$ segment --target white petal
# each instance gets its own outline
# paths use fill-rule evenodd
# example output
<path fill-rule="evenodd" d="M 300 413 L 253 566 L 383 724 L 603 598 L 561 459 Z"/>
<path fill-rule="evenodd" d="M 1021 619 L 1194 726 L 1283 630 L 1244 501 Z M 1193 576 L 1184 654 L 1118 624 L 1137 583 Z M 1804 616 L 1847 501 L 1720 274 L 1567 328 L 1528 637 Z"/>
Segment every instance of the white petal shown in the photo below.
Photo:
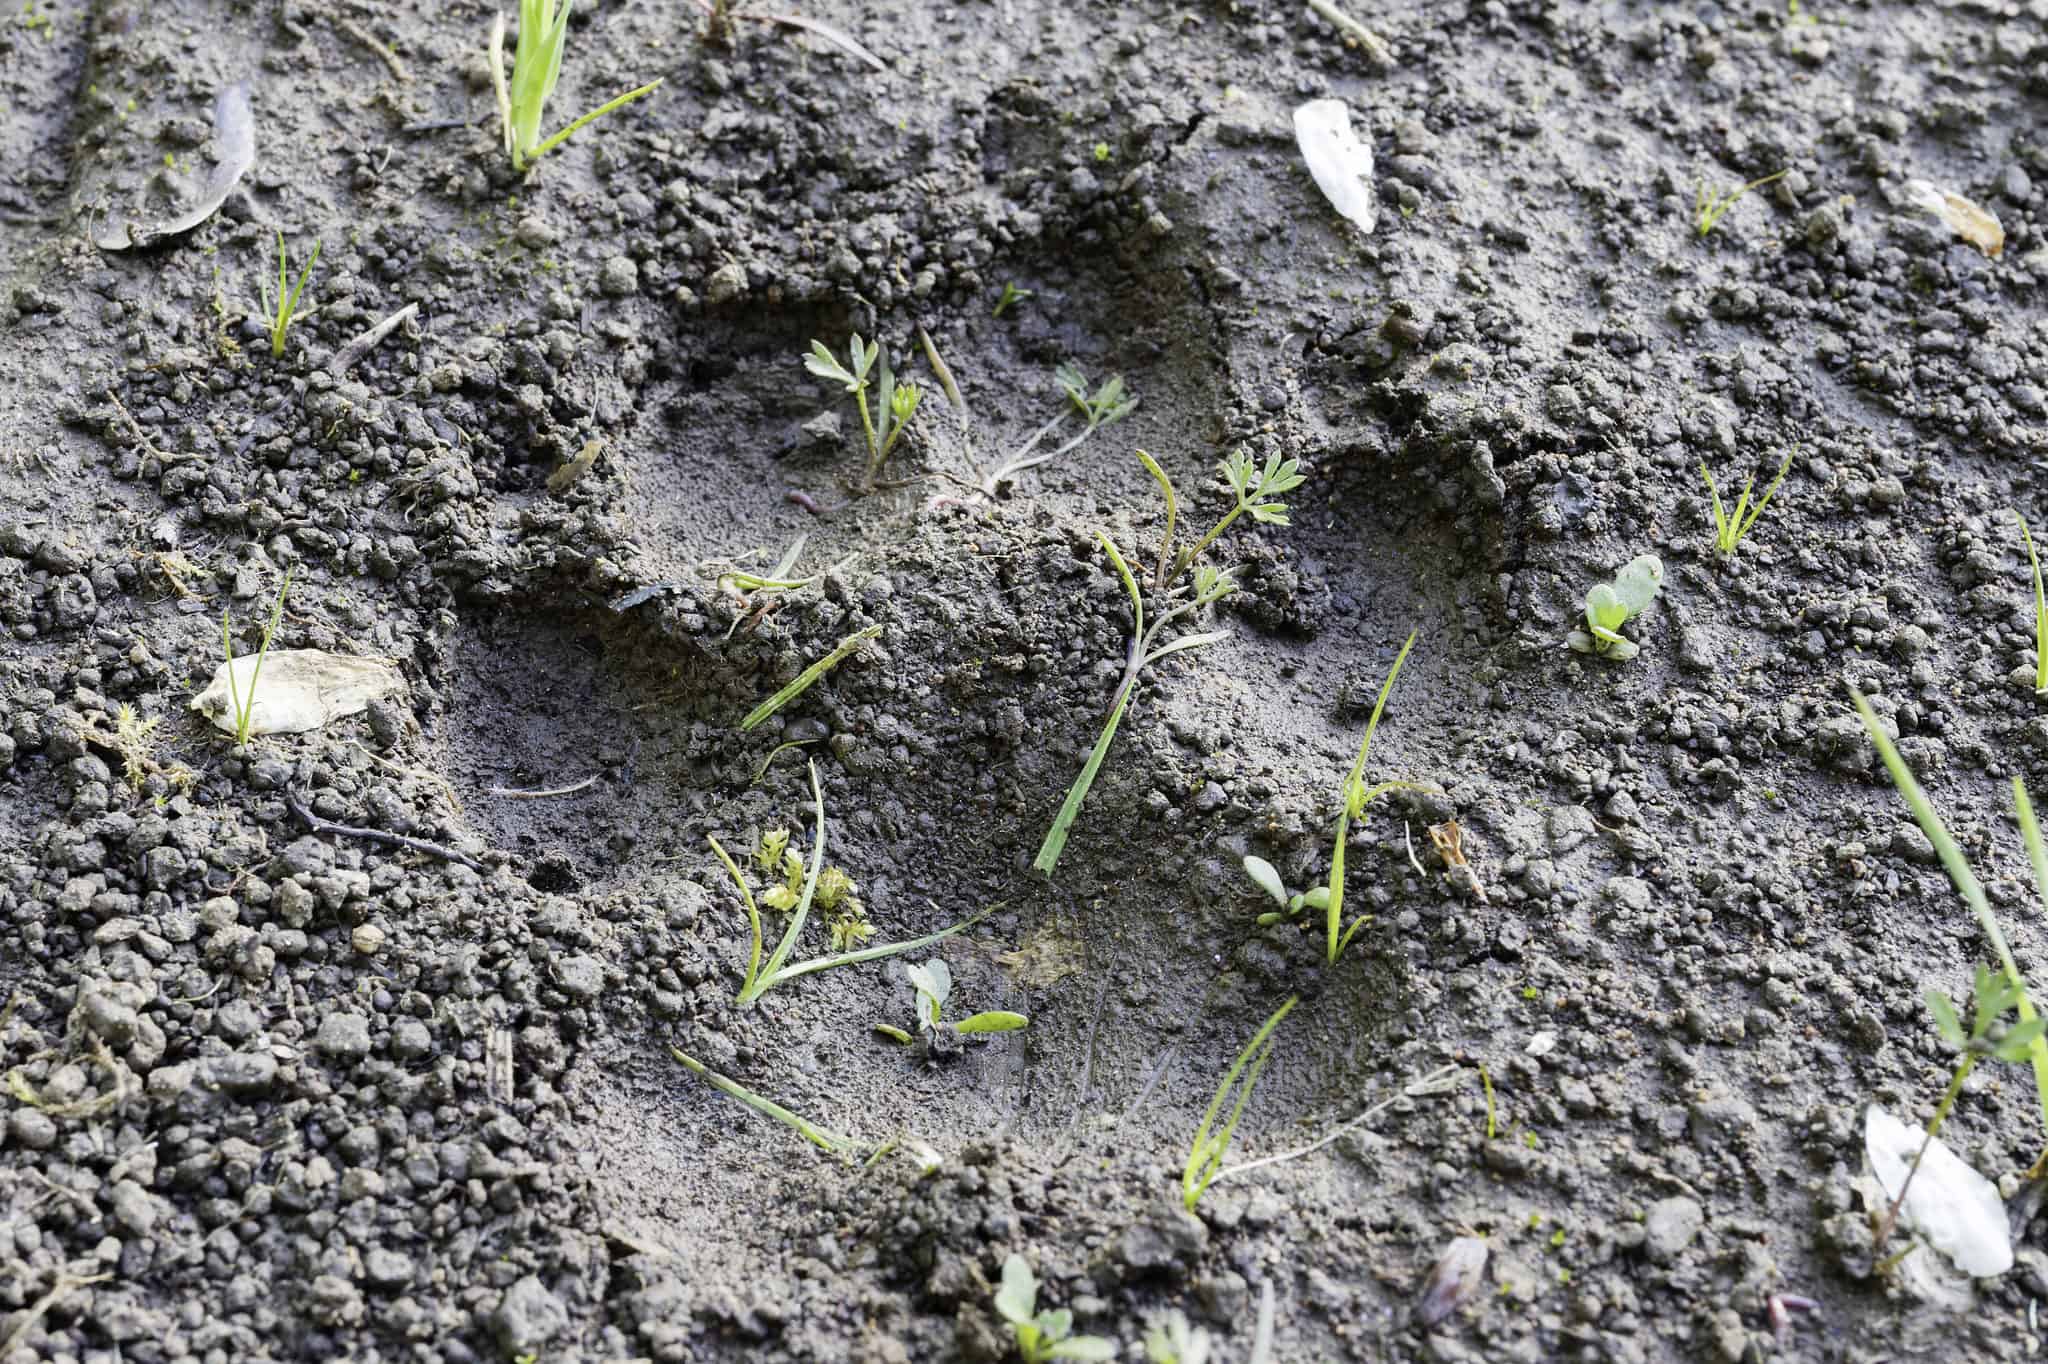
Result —
<path fill-rule="evenodd" d="M 1948 1256 L 1959 1268 L 1978 1278 L 2003 1274 L 2014 1262 L 2005 1207 L 1995 1187 L 1937 1138 L 1931 1141 L 1909 1188 L 1900 1215 L 1901 1223 L 1918 1231 L 1935 1248 Z M 1896 1199 L 1925 1135 L 1872 1104 L 1865 1114 L 1866 1154 L 1873 1172 L 1888 1199 Z"/>
<path fill-rule="evenodd" d="M 1372 232 L 1377 222 L 1377 199 L 1374 178 L 1374 160 L 1371 147 L 1353 134 L 1349 110 L 1342 100 L 1330 98 L 1308 102 L 1295 109 L 1294 120 L 1298 143 L 1310 171 L 1320 189 L 1338 211 L 1368 234 Z"/>

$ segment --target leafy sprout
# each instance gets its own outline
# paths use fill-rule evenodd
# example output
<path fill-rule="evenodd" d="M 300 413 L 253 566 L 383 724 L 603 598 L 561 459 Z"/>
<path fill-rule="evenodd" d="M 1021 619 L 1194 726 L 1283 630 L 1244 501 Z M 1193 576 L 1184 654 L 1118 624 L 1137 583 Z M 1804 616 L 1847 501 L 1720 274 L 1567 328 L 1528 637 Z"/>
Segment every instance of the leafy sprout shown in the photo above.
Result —
<path fill-rule="evenodd" d="M 1137 405 L 1137 398 L 1127 393 L 1122 375 L 1113 375 L 1092 390 L 1083 372 L 1070 361 L 1055 367 L 1055 382 L 1069 403 L 1042 425 L 1002 463 L 981 476 L 977 490 L 985 497 L 994 497 L 1002 486 L 1024 471 L 1060 458 L 1078 448 L 1100 429 L 1124 419 Z M 1084 423 L 1081 431 L 1048 452 L 1038 453 L 1044 441 L 1078 413 Z"/>
<path fill-rule="evenodd" d="M 562 0 L 558 9 L 554 0 L 520 0 L 520 25 L 509 86 L 503 68 L 505 22 L 502 13 L 495 15 L 487 54 L 501 120 L 506 151 L 516 172 L 522 170 L 590 123 L 654 91 L 663 83 L 660 78 L 615 98 L 579 118 L 543 142 L 539 133 L 546 106 L 560 75 L 573 0 Z"/>
<path fill-rule="evenodd" d="M 298 312 L 299 299 L 320 256 L 321 244 L 317 239 L 310 256 L 304 264 L 294 285 L 289 283 L 288 262 L 284 238 L 280 230 L 276 235 L 278 254 L 278 284 L 277 301 L 270 328 L 272 358 L 281 358 L 284 354 L 287 331 Z"/>
<path fill-rule="evenodd" d="M 1034 296 L 1034 291 L 1018 287 L 1014 282 L 1006 282 L 992 313 L 992 317 L 999 318 L 1012 306 Z"/>
<path fill-rule="evenodd" d="M 938 932 L 912 940 L 847 951 L 792 964 L 788 963 L 817 896 L 826 845 L 827 827 L 821 786 L 815 762 L 808 765 L 816 818 L 811 855 L 782 938 L 764 965 L 762 958 L 764 944 L 759 909 L 754 893 L 741 869 L 715 838 L 707 835 L 709 845 L 739 889 L 748 916 L 751 933 L 751 949 L 737 1003 L 744 1006 L 753 1004 L 772 987 L 801 976 L 840 966 L 881 959 L 917 950 L 950 937 L 978 922 L 989 910 Z M 794 854 L 784 851 L 784 862 Z"/>
<path fill-rule="evenodd" d="M 1711 191 L 1705 181 L 1699 182 L 1696 192 L 1695 223 L 1696 234 L 1701 238 L 1708 236 L 1721 219 L 1749 192 L 1782 178 L 1788 171 L 1780 171 L 1737 187 Z"/>
<path fill-rule="evenodd" d="M 1184 621 L 1237 589 L 1228 572 L 1193 561 L 1241 515 L 1249 512 L 1258 523 L 1287 526 L 1287 506 L 1271 499 L 1304 483 L 1295 461 L 1272 459 L 1261 474 L 1242 450 L 1219 466 L 1235 495 L 1235 506 L 1190 550 L 1182 552 L 1167 571 L 1177 502 L 1171 482 L 1152 456 L 1141 450 L 1137 456 L 1164 492 L 1168 514 L 1155 593 L 1170 602 L 1147 627 L 1144 594 L 1128 562 L 1106 532 L 1097 531 L 1097 539 L 1125 587 L 1132 605 L 1133 621 L 1124 670 L 1101 734 L 1074 784 L 1070 788 L 1034 860 L 1034 868 L 1048 876 L 1054 871 L 1081 807 L 1104 762 L 1139 677 L 1148 668 L 1173 654 L 1203 647 L 1227 637 L 1227 631 L 1212 631 L 1162 638 L 1168 626 Z M 1173 602 L 1174 589 L 1192 566 L 1192 595 Z"/>
<path fill-rule="evenodd" d="M 1760 500 L 1752 507 L 1750 503 L 1754 480 L 1754 475 L 1746 482 L 1732 515 L 1726 512 L 1711 474 L 1703 460 L 1698 466 L 1711 496 L 1711 508 L 1716 527 L 1716 549 L 1723 554 L 1731 554 L 1756 523 L 1782 483 L 1793 459 L 1793 452 L 1789 450 Z"/>
<path fill-rule="evenodd" d="M 900 439 L 920 403 L 923 393 L 913 384 L 897 382 L 880 340 L 870 347 L 857 332 L 849 340 L 849 365 L 842 365 L 829 347 L 814 338 L 810 352 L 803 357 L 806 369 L 815 376 L 838 385 L 856 400 L 868 455 L 862 490 L 871 491 L 876 487 L 881 467 Z M 875 376 L 880 422 L 878 429 L 868 395 L 871 374 Z"/>
<path fill-rule="evenodd" d="M 1585 631 L 1572 630 L 1566 638 L 1571 649 L 1621 661 L 1633 659 L 1640 651 L 1640 646 L 1619 634 L 1620 628 L 1647 608 L 1660 589 L 1663 573 L 1661 561 L 1654 555 L 1641 555 L 1622 568 L 1612 582 L 1596 584 L 1585 596 Z"/>
<path fill-rule="evenodd" d="M 1238 1124 L 1271 1055 L 1273 1033 L 1299 1000 L 1291 995 L 1260 1027 L 1226 1072 L 1195 1134 L 1182 1175 L 1183 1204 L 1192 1213 L 1203 1194 L 1221 1170 Z"/>
<path fill-rule="evenodd" d="M 1113 1359 L 1118 1351 L 1114 1342 L 1102 1337 L 1072 1335 L 1072 1312 L 1067 1309 L 1037 1309 L 1039 1283 L 1023 1256 L 1013 1253 L 1005 1262 L 993 1303 L 998 1313 L 1010 1327 L 1024 1364 L 1043 1364 L 1058 1359 L 1096 1361 Z"/>

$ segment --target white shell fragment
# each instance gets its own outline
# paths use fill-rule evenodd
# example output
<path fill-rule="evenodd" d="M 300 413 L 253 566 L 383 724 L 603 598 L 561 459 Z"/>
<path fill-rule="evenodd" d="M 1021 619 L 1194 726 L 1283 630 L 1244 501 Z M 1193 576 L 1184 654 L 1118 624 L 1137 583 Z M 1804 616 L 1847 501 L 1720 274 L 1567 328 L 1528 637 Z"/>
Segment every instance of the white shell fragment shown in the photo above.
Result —
<path fill-rule="evenodd" d="M 1931 1141 L 1907 1192 L 1900 1214 L 1900 1224 L 1913 1230 L 1965 1272 L 1977 1278 L 2001 1275 L 2015 1263 L 2005 1208 L 1995 1186 L 1937 1138 Z M 1873 1103 L 1865 1113 L 1866 1156 L 1887 1199 L 1896 1199 L 1926 1134 L 1901 1122 Z"/>
<path fill-rule="evenodd" d="M 1482 1283 L 1489 1252 L 1488 1242 L 1478 1237 L 1460 1236 L 1450 1241 L 1426 1278 L 1414 1310 L 1417 1321 L 1425 1327 L 1433 1327 L 1478 1293 Z"/>
<path fill-rule="evenodd" d="M 1370 146 L 1353 133 L 1349 111 L 1342 99 L 1326 98 L 1302 104 L 1293 115 L 1299 148 L 1317 185 L 1337 210 L 1368 235 L 1375 229 L 1378 208 L 1374 176 L 1374 157 Z"/>
<path fill-rule="evenodd" d="M 1940 218 L 1958 238 L 1976 247 L 1988 258 L 1999 258 L 2004 247 L 2005 233 L 1996 216 L 1963 197 L 1942 189 L 1923 179 L 1915 179 L 1904 185 L 1907 202 Z"/>
<path fill-rule="evenodd" d="M 190 708 L 208 717 L 217 728 L 232 735 L 237 731 L 235 695 L 247 703 L 254 677 L 252 734 L 300 733 L 318 729 L 332 720 L 360 713 L 370 702 L 400 693 L 405 683 L 395 666 L 382 660 L 340 655 L 318 650 L 274 650 L 263 656 L 259 674 L 257 654 L 235 658 L 231 691 L 229 663 L 220 665 L 206 688 L 191 699 Z"/>

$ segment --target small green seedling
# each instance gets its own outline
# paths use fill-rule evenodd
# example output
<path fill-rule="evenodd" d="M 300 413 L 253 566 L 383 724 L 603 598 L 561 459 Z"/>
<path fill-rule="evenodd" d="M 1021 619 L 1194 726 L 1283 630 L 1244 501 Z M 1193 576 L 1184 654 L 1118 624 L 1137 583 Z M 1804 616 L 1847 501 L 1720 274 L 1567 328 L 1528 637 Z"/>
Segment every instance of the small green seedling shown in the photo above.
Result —
<path fill-rule="evenodd" d="M 709 845 L 740 890 L 751 928 L 751 950 L 737 1003 L 747 1007 L 776 985 L 800 976 L 840 966 L 890 957 L 924 948 L 971 927 L 990 911 L 918 939 L 839 953 L 794 964 L 787 964 L 818 895 L 826 843 L 826 821 L 821 787 L 815 762 L 808 766 L 814 799 L 815 827 L 811 856 L 782 938 L 765 964 L 761 961 L 764 942 L 757 900 L 743 872 L 715 838 L 707 835 Z"/>
<path fill-rule="evenodd" d="M 1164 491 L 1168 513 L 1155 592 L 1169 598 L 1180 577 L 1193 567 L 1192 596 L 1165 608 L 1147 627 L 1142 590 L 1126 559 L 1104 531 L 1096 536 L 1124 585 L 1132 604 L 1134 621 L 1126 655 L 1126 665 L 1101 734 L 1055 818 L 1035 858 L 1033 868 L 1049 876 L 1055 869 L 1072 827 L 1109 750 L 1138 679 L 1147 668 L 1176 653 L 1203 647 L 1227 637 L 1227 631 L 1213 631 L 1180 636 L 1162 644 L 1159 638 L 1168 625 L 1189 618 L 1237 589 L 1228 572 L 1205 565 L 1194 567 L 1194 560 L 1245 511 L 1261 524 L 1289 525 L 1286 505 L 1268 499 L 1305 482 L 1294 460 L 1271 459 L 1261 475 L 1242 449 L 1218 466 L 1237 498 L 1235 506 L 1192 549 L 1172 557 L 1172 534 L 1176 501 L 1171 482 L 1154 459 L 1144 451 L 1137 452 L 1142 465 Z"/>
<path fill-rule="evenodd" d="M 905 971 L 916 993 L 915 1009 L 918 1032 L 928 1043 L 936 1045 L 957 1036 L 974 1036 L 1021 1030 L 1029 1024 L 1026 1015 L 1005 1011 L 985 1011 L 948 1024 L 942 1014 L 953 990 L 950 969 L 942 959 L 934 959 L 923 964 L 906 966 Z M 905 1044 L 914 1042 L 912 1035 L 889 1025 L 876 1024 L 876 1031 Z"/>
<path fill-rule="evenodd" d="M 803 357 L 807 370 L 816 377 L 840 384 L 855 400 L 861 418 L 868 456 L 862 491 L 874 491 L 882 465 L 902 436 L 923 397 L 920 390 L 910 383 L 897 383 L 880 340 L 870 347 L 857 332 L 851 336 L 849 350 L 851 368 L 841 365 L 830 348 L 814 338 L 811 351 Z M 876 375 L 881 424 L 878 430 L 867 395 L 871 372 Z"/>
<path fill-rule="evenodd" d="M 663 82 L 660 78 L 619 96 L 579 118 L 542 142 L 539 127 L 561 71 L 572 1 L 520 0 L 520 25 L 509 86 L 505 75 L 503 59 L 505 21 L 502 13 L 495 15 L 487 54 L 503 130 L 504 145 L 514 170 L 519 172 L 590 123 L 656 90 Z"/>
<path fill-rule="evenodd" d="M 1327 886 L 1317 886 L 1304 893 L 1290 895 L 1277 870 L 1265 859 L 1248 854 L 1242 860 L 1245 873 L 1258 887 L 1273 899 L 1278 909 L 1260 914 L 1256 921 L 1261 926 L 1269 926 L 1285 919 L 1297 917 L 1306 909 L 1323 910 L 1327 905 L 1329 892 Z"/>
<path fill-rule="evenodd" d="M 2042 569 L 2025 518 L 2015 511 L 2015 517 L 2019 522 L 2031 566 L 2035 608 L 2034 617 L 2036 648 L 2035 691 L 2037 695 L 2048 695 L 2048 592 L 2044 592 Z"/>
<path fill-rule="evenodd" d="M 1364 771 L 1374 735 L 1400 671 L 1418 635 L 1412 630 L 1393 664 L 1377 698 L 1353 765 L 1340 791 L 1340 810 L 1335 833 L 1330 873 L 1323 904 L 1326 923 L 1326 953 L 1328 962 L 1334 965 L 1366 919 L 1362 914 L 1340 933 L 1344 899 L 1346 850 L 1351 822 L 1361 819 L 1368 805 L 1379 796 L 1395 789 L 1418 789 L 1418 783 L 1396 780 L 1366 786 Z"/>
<path fill-rule="evenodd" d="M 1091 391 L 1084 373 L 1071 363 L 1063 363 L 1055 369 L 1055 381 L 1069 403 L 1039 428 L 1001 464 L 981 476 L 978 489 L 982 497 L 993 498 L 1002 486 L 1024 471 L 1055 460 L 1077 449 L 1100 429 L 1123 419 L 1137 406 L 1137 399 L 1126 392 L 1122 375 L 1113 375 Z M 1037 453 L 1040 444 L 1077 412 L 1084 424 L 1081 431 L 1047 453 Z"/>
<path fill-rule="evenodd" d="M 1013 282 L 1006 282 L 992 313 L 992 317 L 999 318 L 1012 306 L 1034 296 L 1034 291 L 1020 288 Z"/>
<path fill-rule="evenodd" d="M 1952 1002 L 1942 991 L 1930 989 L 1925 998 L 1941 1037 L 1961 1051 L 1959 1061 L 1898 1192 L 1888 1208 L 1875 1236 L 1875 1248 L 1881 1250 L 1893 1229 L 1923 1157 L 1945 1121 L 1966 1079 L 1980 1061 L 2026 1062 L 2031 1059 L 2034 1046 L 2048 1027 L 2048 1018 L 2017 1019 L 1995 1039 L 1990 1033 L 2009 1011 L 2017 1010 L 2026 993 L 2023 983 L 2003 973 L 1995 974 L 1979 963 L 1973 989 L 1974 1010 L 1971 1028 L 1965 1032 Z"/>
<path fill-rule="evenodd" d="M 1783 481 L 1793 459 L 1793 451 L 1788 451 L 1775 476 L 1760 500 L 1750 506 L 1754 475 L 1747 481 L 1732 514 L 1726 512 L 1711 474 L 1704 461 L 1700 462 L 1700 471 L 1710 492 L 1712 512 L 1716 527 L 1716 548 L 1720 554 L 1733 554 L 1740 542 L 1755 525 Z"/>
<path fill-rule="evenodd" d="M 2039 1016 L 1989 900 L 1957 844 L 1882 726 L 1874 710 L 1860 692 L 1851 687 L 1851 695 L 1861 721 L 1900 794 L 1934 848 L 1955 889 L 1971 909 L 2001 968 L 2000 980 L 2019 991 L 2010 1002 L 2022 1024 L 2032 1024 Z M 2040 901 L 2048 909 L 2048 842 L 2043 839 L 2023 779 L 2014 776 L 2012 786 L 2015 808 Z M 2048 1040 L 2036 1031 L 2027 1045 L 2027 1054 L 2033 1066 L 2044 1139 L 2048 1139 Z M 2048 1147 L 2036 1165 L 2037 1172 L 2048 1165 Z"/>
<path fill-rule="evenodd" d="M 1182 1184 L 1184 1205 L 1191 1213 L 1220 1171 L 1238 1125 L 1273 1050 L 1272 1035 L 1299 1000 L 1291 995 L 1262 1025 L 1226 1072 L 1195 1134 L 1183 1172 Z M 1226 1118 L 1224 1111 L 1226 1103 L 1231 1104 Z"/>
<path fill-rule="evenodd" d="M 1783 170 L 1735 188 L 1711 191 L 1704 181 L 1699 182 L 1696 193 L 1695 228 L 1699 238 L 1705 238 L 1740 199 L 1753 190 L 1782 178 L 1787 172 Z"/>
<path fill-rule="evenodd" d="M 259 649 L 249 680 L 246 695 L 236 686 L 231 619 L 229 611 L 223 611 L 223 642 L 228 672 L 229 691 L 235 718 L 235 743 L 238 748 L 247 746 L 253 725 L 256 690 L 263 663 L 281 618 L 291 579 L 291 570 L 287 569 L 271 613 L 260 639 Z"/>
<path fill-rule="evenodd" d="M 1041 1364 L 1058 1359 L 1101 1361 L 1115 1358 L 1118 1346 L 1107 1338 L 1072 1335 L 1072 1312 L 1067 1309 L 1037 1310 L 1038 1281 L 1023 1256 L 1012 1253 L 1003 1266 L 1001 1283 L 993 1298 L 997 1312 L 1011 1328 L 1024 1364 Z"/>
<path fill-rule="evenodd" d="M 1191 1326 L 1184 1314 L 1177 1309 L 1171 1309 L 1151 1324 L 1144 1338 L 1144 1343 L 1148 1364 L 1208 1364 L 1213 1352 L 1212 1338 L 1204 1328 Z"/>
<path fill-rule="evenodd" d="M 278 254 L 278 289 L 276 306 L 272 313 L 270 333 L 272 358 L 281 358 L 284 354 L 287 332 L 298 311 L 299 300 L 320 255 L 321 243 L 317 240 L 310 256 L 302 267 L 295 285 L 289 286 L 288 260 L 284 238 L 280 230 L 276 235 Z"/>
<path fill-rule="evenodd" d="M 1631 660 L 1641 651 L 1639 646 L 1618 633 L 1622 625 L 1639 615 L 1657 595 L 1663 576 L 1661 561 L 1654 555 L 1641 555 L 1622 568 L 1611 583 L 1596 584 L 1585 596 L 1586 631 L 1572 630 L 1566 641 L 1573 650 L 1623 661 Z"/>

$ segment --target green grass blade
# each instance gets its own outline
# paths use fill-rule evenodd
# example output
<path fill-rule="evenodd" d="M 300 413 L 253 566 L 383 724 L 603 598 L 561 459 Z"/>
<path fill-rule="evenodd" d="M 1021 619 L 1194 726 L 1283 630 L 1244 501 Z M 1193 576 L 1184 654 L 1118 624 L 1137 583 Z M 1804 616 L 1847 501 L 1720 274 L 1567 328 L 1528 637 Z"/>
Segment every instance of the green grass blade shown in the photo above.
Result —
<path fill-rule="evenodd" d="M 1182 1187 L 1185 1206 L 1192 1212 L 1219 1168 L 1265 1059 L 1260 1055 L 1277 1027 L 1298 1002 L 1298 996 L 1291 996 L 1264 1022 L 1231 1065 L 1215 1093 L 1196 1132 L 1183 1173 Z M 1214 1127 L 1248 1065 L 1255 1067 L 1240 1091 L 1227 1125 L 1219 1131 Z"/>
<path fill-rule="evenodd" d="M 1166 518 L 1155 582 L 1157 589 L 1164 591 L 1168 576 L 1177 511 L 1177 498 L 1170 480 L 1156 460 L 1146 450 L 1138 449 L 1136 456 L 1161 490 L 1166 506 Z"/>
<path fill-rule="evenodd" d="M 749 1090 L 671 1045 L 671 1054 L 675 1059 L 714 1087 L 762 1114 L 785 1124 L 822 1149 L 838 1158 L 849 1159 L 860 1144 L 852 1138 L 812 1123 L 787 1109 Z"/>
<path fill-rule="evenodd" d="M 1745 523 L 1738 518 L 1739 526 L 1736 537 L 1738 541 L 1756 524 L 1779 488 L 1789 470 L 1795 451 L 1789 449 L 1762 497 L 1751 510 Z"/>
<path fill-rule="evenodd" d="M 2012 782 L 2016 808 L 2038 896 L 2044 906 L 2048 908 L 2048 852 L 2022 778 L 2014 777 Z M 2037 1035 L 2027 1047 L 2037 1083 L 2037 1096 L 2044 1126 L 2044 1133 L 2048 1133 L 2048 1041 Z M 2023 1024 L 2035 1020 L 2037 1012 L 2026 990 L 2024 981 L 2011 961 L 2009 953 L 2001 952 L 2012 987 L 2017 990 L 2016 1006 Z M 1991 926 L 1996 927 L 1995 916 Z"/>
<path fill-rule="evenodd" d="M 657 80 L 622 94 L 580 117 L 534 148 L 527 159 L 535 160 L 561 144 L 580 129 L 630 103 L 651 93 L 663 84 L 663 78 Z"/>
<path fill-rule="evenodd" d="M 1711 508 L 1716 528 L 1716 546 L 1719 551 L 1725 553 L 1733 549 L 1733 542 L 1729 533 L 1730 528 L 1718 490 L 1703 459 L 1698 466 L 1710 493 Z"/>
<path fill-rule="evenodd" d="M 2028 526 L 2023 516 L 2016 509 L 2014 513 L 2021 528 L 2030 563 L 2035 597 L 2035 623 L 2037 650 L 2036 694 L 2048 693 L 2048 593 L 2044 593 L 2042 570 Z"/>
<path fill-rule="evenodd" d="M 1034 860 L 1034 869 L 1049 877 L 1056 867 L 1072 826 L 1109 750 L 1133 688 L 1129 681 L 1120 688 L 1115 702 L 1099 738 L 1080 774 L 1068 793 Z"/>
<path fill-rule="evenodd" d="M 793 681 L 760 704 L 744 718 L 740 725 L 741 731 L 751 731 L 772 716 L 783 706 L 804 692 L 821 677 L 866 642 L 881 635 L 883 627 L 878 624 L 867 627 L 844 639 L 828 654 L 808 667 Z"/>
<path fill-rule="evenodd" d="M 707 841 L 741 892 L 751 928 L 752 945 L 741 992 L 743 997 L 752 992 L 758 978 L 763 942 L 761 921 L 754 895 L 739 868 L 715 838 L 707 835 Z"/>
<path fill-rule="evenodd" d="M 840 966 L 881 959 L 920 949 L 949 938 L 977 924 L 994 911 L 994 907 L 937 932 L 912 940 L 895 942 L 810 960 L 772 972 L 764 989 L 790 979 Z"/>
<path fill-rule="evenodd" d="M 1134 576 L 1123 556 L 1105 532 L 1097 531 L 1097 538 L 1119 575 L 1126 588 L 1133 606 L 1134 616 L 1133 636 L 1140 639 L 1145 635 L 1142 597 Z"/>

